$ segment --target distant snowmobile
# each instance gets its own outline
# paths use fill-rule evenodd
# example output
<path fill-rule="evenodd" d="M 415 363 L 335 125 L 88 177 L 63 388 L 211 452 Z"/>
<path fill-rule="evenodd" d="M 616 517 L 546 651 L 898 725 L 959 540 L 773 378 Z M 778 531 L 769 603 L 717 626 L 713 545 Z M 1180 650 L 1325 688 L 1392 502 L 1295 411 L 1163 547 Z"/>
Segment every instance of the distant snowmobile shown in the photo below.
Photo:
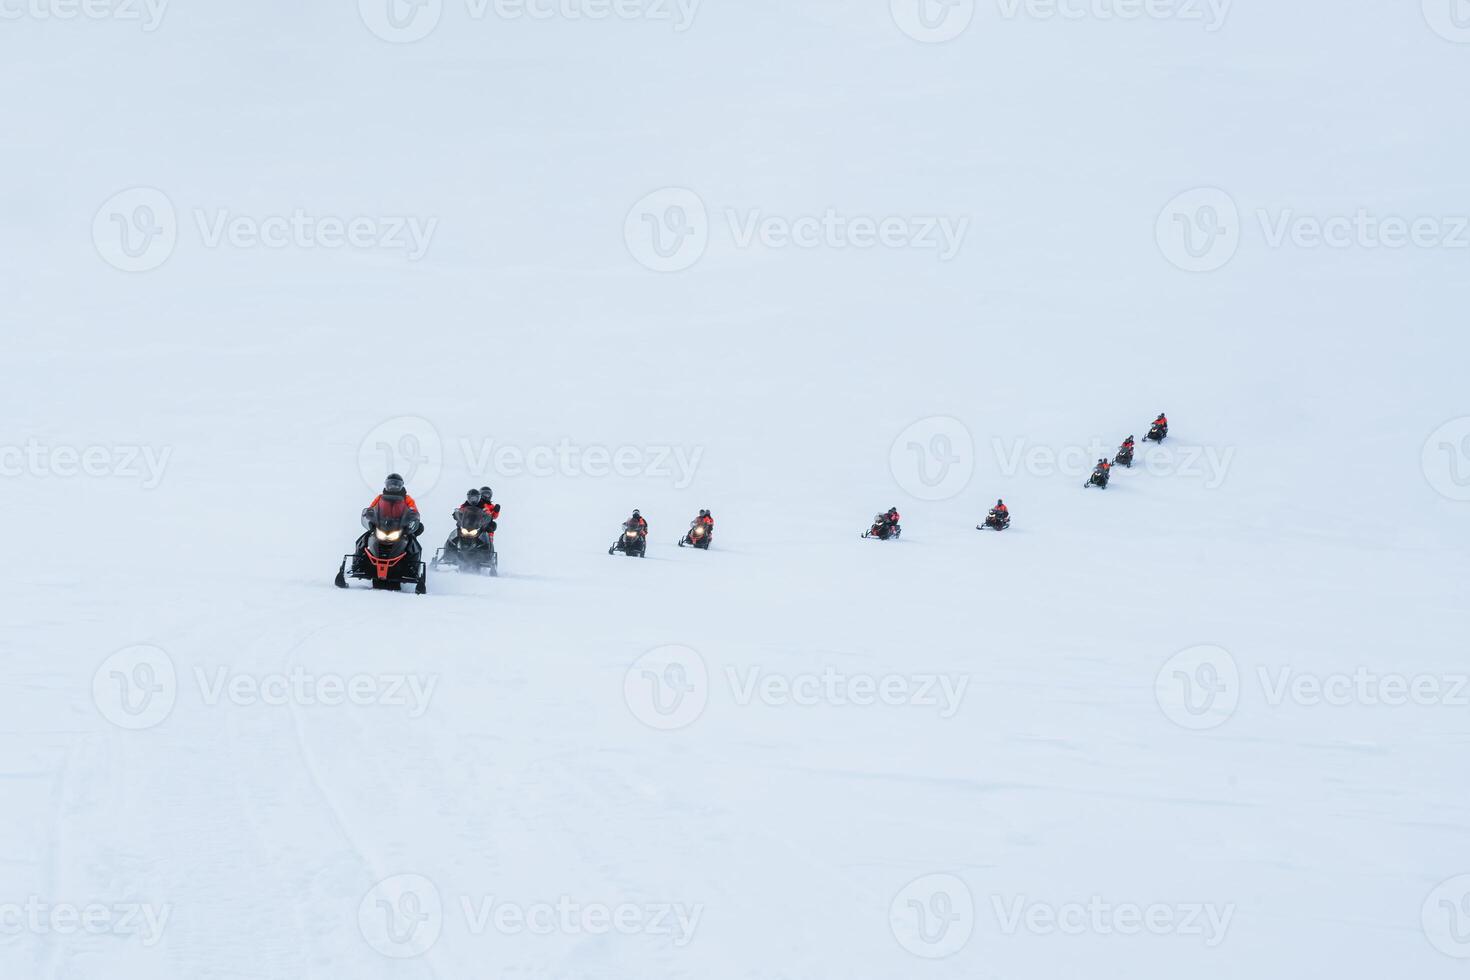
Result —
<path fill-rule="evenodd" d="M 648 526 L 647 521 L 641 517 L 639 511 L 635 510 L 631 518 L 623 524 L 622 530 L 618 538 L 608 550 L 609 556 L 620 552 L 629 557 L 646 557 Z"/>
<path fill-rule="evenodd" d="M 714 525 L 713 520 L 708 511 L 701 511 L 699 516 L 691 523 L 689 531 L 678 541 L 678 547 L 691 547 L 703 550 L 708 550 L 712 541 Z"/>
<path fill-rule="evenodd" d="M 456 523 L 456 529 L 444 546 L 437 551 L 429 566 L 436 570 L 443 568 L 453 569 L 465 574 L 498 575 L 498 554 L 488 533 L 491 519 L 488 513 L 479 507 L 463 507 L 451 514 Z"/>
<path fill-rule="evenodd" d="M 1100 460 L 1084 487 L 1085 488 L 1097 487 L 1101 489 L 1106 489 L 1110 479 L 1110 468 L 1108 463 L 1104 460 Z"/>
<path fill-rule="evenodd" d="M 1167 438 L 1168 432 L 1168 421 L 1165 413 L 1161 413 L 1152 424 L 1144 441 L 1152 441 L 1161 443 Z"/>
<path fill-rule="evenodd" d="M 1134 439 L 1131 435 L 1120 447 L 1114 459 L 1114 463 L 1131 469 L 1131 466 L 1134 459 L 1135 447 Z"/>
<path fill-rule="evenodd" d="M 1003 531 L 1010 527 L 1011 518 L 1008 511 L 1002 511 L 992 508 L 988 513 L 983 525 L 977 525 L 977 530 L 988 530 Z"/>
<path fill-rule="evenodd" d="M 893 508 L 887 512 L 876 515 L 870 529 L 861 536 L 865 538 L 873 538 L 884 541 L 897 539 L 901 536 L 902 530 L 897 509 Z"/>

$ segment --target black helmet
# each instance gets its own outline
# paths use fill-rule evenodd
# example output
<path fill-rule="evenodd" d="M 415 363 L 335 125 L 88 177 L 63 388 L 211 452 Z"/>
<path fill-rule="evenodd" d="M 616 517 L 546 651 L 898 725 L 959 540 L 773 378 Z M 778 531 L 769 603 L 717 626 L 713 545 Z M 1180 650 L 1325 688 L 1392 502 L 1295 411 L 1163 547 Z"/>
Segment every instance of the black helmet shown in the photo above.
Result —
<path fill-rule="evenodd" d="M 475 488 L 470 488 L 466 494 L 466 501 L 470 503 L 478 503 L 481 498 L 481 494 L 479 490 Z"/>
<path fill-rule="evenodd" d="M 641 515 L 639 510 L 635 508 L 632 513 L 632 517 L 640 517 Z"/>
<path fill-rule="evenodd" d="M 482 486 L 479 490 L 480 498 L 487 501 L 493 499 L 493 490 L 487 486 Z"/>
<path fill-rule="evenodd" d="M 997 501 L 997 506 L 1003 506 L 1003 499 L 998 498 Z"/>
<path fill-rule="evenodd" d="M 395 473 L 390 473 L 386 478 L 384 482 L 383 493 L 392 496 L 400 496 L 406 494 L 406 485 L 402 475 Z"/>

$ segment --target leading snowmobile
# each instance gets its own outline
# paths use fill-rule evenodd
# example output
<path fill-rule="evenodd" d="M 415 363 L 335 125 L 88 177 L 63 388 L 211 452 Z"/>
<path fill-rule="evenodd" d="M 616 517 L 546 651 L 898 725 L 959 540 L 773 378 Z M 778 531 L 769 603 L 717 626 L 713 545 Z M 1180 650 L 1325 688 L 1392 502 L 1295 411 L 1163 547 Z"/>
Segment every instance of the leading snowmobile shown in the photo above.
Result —
<path fill-rule="evenodd" d="M 998 500 L 996 506 L 990 509 L 983 524 L 977 526 L 977 530 L 994 530 L 999 532 L 1009 528 L 1011 519 L 1009 511 L 1002 499 Z"/>
<path fill-rule="evenodd" d="M 1168 421 L 1165 413 L 1161 412 L 1151 425 L 1150 429 L 1145 438 L 1145 441 L 1153 441 L 1161 443 L 1167 438 L 1168 432 Z"/>
<path fill-rule="evenodd" d="M 1111 466 L 1106 459 L 1100 459 L 1094 469 L 1084 488 L 1097 487 L 1101 489 L 1106 489 L 1109 483 Z"/>
<path fill-rule="evenodd" d="M 630 519 L 624 522 L 619 537 L 608 550 L 609 556 L 620 552 L 629 557 L 646 557 L 648 523 L 635 508 Z"/>
<path fill-rule="evenodd" d="M 402 478 L 391 473 L 385 482 L 384 491 L 361 513 L 361 521 L 366 531 L 357 541 L 354 553 L 344 556 L 334 581 L 337 587 L 347 589 L 347 578 L 369 581 L 374 589 L 401 591 L 403 585 L 413 584 L 418 595 L 426 594 L 427 565 L 422 561 L 422 550 L 417 539 L 424 529 L 411 497 L 407 495 Z"/>

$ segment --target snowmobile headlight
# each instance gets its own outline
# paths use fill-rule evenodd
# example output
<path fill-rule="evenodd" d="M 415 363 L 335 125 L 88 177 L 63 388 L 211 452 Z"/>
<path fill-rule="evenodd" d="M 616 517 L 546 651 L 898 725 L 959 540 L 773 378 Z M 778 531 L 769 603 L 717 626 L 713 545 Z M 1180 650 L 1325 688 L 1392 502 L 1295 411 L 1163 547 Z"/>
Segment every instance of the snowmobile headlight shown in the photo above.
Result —
<path fill-rule="evenodd" d="M 473 537 L 477 536 L 478 532 L 477 530 L 470 528 L 459 528 L 459 534 L 464 537 Z"/>
<path fill-rule="evenodd" d="M 636 539 L 639 534 L 635 531 L 629 530 L 631 531 L 627 531 L 625 536 L 629 539 Z"/>
<path fill-rule="evenodd" d="M 402 533 L 401 529 L 390 532 L 386 532 L 378 528 L 375 533 L 378 540 L 381 541 L 395 542 L 400 539 Z"/>

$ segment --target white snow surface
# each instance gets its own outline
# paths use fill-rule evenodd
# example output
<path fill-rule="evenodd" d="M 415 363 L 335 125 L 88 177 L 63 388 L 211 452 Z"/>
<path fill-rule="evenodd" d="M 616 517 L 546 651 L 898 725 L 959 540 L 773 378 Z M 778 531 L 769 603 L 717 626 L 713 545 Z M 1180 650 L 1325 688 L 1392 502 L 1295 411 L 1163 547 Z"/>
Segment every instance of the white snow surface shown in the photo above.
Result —
<path fill-rule="evenodd" d="M 1464 591 L 1470 528 L 1466 259 L 1469 50 L 1441 3 L 1237 2 L 1213 31 L 1209 3 L 1151 5 L 1182 16 L 1102 17 L 1129 4 L 976 2 L 969 28 L 941 44 L 916 41 L 906 0 L 704 0 L 682 24 L 677 4 L 532 4 L 427 3 L 438 29 L 411 44 L 376 37 L 377 4 L 172 1 L 149 31 L 150 6 L 26 0 L 0 26 L 0 335 L 0 491 L 11 513 L 0 629 L 0 976 L 19 980 L 312 978 L 1032 978 L 1463 977 L 1470 950 L 1470 719 Z M 427 597 L 332 588 L 361 510 L 390 466 L 405 471 L 436 547 L 466 486 L 490 483 L 503 507 L 499 580 L 431 574 Z M 968 220 L 960 249 L 778 246 L 740 240 L 751 212 L 788 221 L 829 211 L 846 217 Z M 315 218 L 436 221 L 426 250 L 209 242 L 216 221 L 297 213 Z M 709 247 L 687 270 L 656 272 L 640 262 L 638 201 L 667 187 L 692 190 L 708 211 Z M 1281 218 L 1359 215 L 1439 222 L 1437 246 L 1271 244 Z M 1167 205 L 1232 200 L 1239 250 L 1212 272 L 1178 268 Z M 1044 459 L 1091 460 L 1166 409 L 1174 435 L 1101 493 Z M 177 241 L 155 269 L 121 271 L 113 215 L 136 219 L 158 190 L 176 215 Z M 634 506 L 654 529 L 647 559 L 609 558 L 605 548 Z M 700 507 L 719 521 L 714 550 L 696 554 L 673 543 Z M 899 543 L 859 539 L 875 511 L 903 511 Z M 1009 533 L 973 530 L 1001 495 L 1015 514 Z M 505 446 L 548 464 L 537 476 L 494 452 Z M 622 448 L 629 475 L 595 465 Z"/>

